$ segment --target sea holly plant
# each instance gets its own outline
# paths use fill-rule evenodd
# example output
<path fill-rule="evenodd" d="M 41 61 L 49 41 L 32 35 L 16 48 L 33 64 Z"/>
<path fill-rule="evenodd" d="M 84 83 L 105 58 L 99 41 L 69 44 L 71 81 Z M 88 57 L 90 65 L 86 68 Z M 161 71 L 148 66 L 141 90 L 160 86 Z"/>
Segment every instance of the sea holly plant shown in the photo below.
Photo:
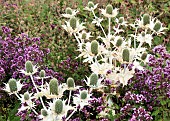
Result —
<path fill-rule="evenodd" d="M 77 51 L 81 54 L 77 57 L 82 57 L 84 62 L 88 63 L 92 73 L 91 75 L 86 77 L 87 78 L 83 80 L 86 86 L 84 88 L 82 85 L 78 86 L 75 85 L 74 79 L 70 77 L 66 79 L 66 83 L 61 83 L 58 79 L 54 77 L 47 77 L 44 70 L 40 71 L 39 77 L 35 76 L 36 73 L 38 73 L 38 66 L 33 66 L 33 62 L 28 60 L 26 61 L 24 70 L 20 70 L 20 73 L 24 74 L 30 78 L 35 90 L 33 93 L 28 91 L 23 94 L 18 94 L 21 89 L 22 84 L 18 83 L 15 79 L 10 79 L 6 86 L 4 90 L 11 94 L 15 94 L 21 102 L 21 106 L 18 111 L 19 113 L 25 110 L 29 110 L 41 120 L 46 121 L 59 121 L 63 120 L 67 121 L 76 117 L 77 113 L 79 114 L 83 113 L 85 117 L 81 117 L 75 120 L 81 120 L 80 118 L 83 118 L 85 120 L 93 116 L 97 119 L 106 120 L 112 120 L 117 112 L 112 99 L 114 95 L 115 96 L 120 97 L 118 88 L 127 86 L 129 81 L 133 76 L 136 69 L 141 70 L 145 69 L 140 65 L 148 63 L 149 54 L 145 51 L 150 47 L 152 47 L 152 41 L 154 36 L 161 34 L 163 34 L 163 30 L 165 29 L 159 21 L 147 14 L 142 15 L 141 19 L 137 19 L 134 23 L 130 24 L 126 21 L 124 17 L 118 17 L 118 8 L 113 8 L 112 4 L 107 5 L 105 9 L 99 9 L 101 12 L 103 18 L 98 17 L 96 13 L 97 6 L 93 2 L 89 2 L 87 6 L 84 10 L 91 12 L 94 17 L 93 21 L 90 23 L 97 25 L 95 26 L 101 29 L 100 36 L 95 37 L 91 35 L 94 32 L 89 32 L 85 22 L 80 21 L 76 16 L 78 11 L 67 8 L 66 13 L 62 16 L 67 18 L 66 25 L 61 25 L 69 34 L 74 36 L 77 41 L 78 45 Z M 148 113 L 143 107 L 136 107 L 138 108 L 133 108 L 134 112 L 132 119 L 135 119 L 134 115 L 139 114 L 143 118 L 149 117 L 151 121 L 152 119 Z M 89 114 L 87 110 L 94 110 L 93 104 L 98 106 L 96 109 L 98 114 Z M 102 26 L 102 22 L 105 20 L 108 21 L 108 28 Z M 135 31 L 130 34 L 126 33 L 125 29 L 131 29 Z M 38 107 L 35 102 L 38 100 L 41 103 L 42 107 Z M 68 97 L 64 97 L 66 90 L 70 92 Z M 35 79 L 40 80 L 40 84 L 35 84 Z M 46 81 L 43 79 L 49 79 L 49 83 Z M 137 97 L 141 97 L 141 95 L 134 95 Z M 144 113 L 137 113 L 142 110 Z M 129 104 L 124 108 L 128 108 Z M 110 117 L 107 117 L 109 113 Z M 145 101 L 145 98 L 142 99 Z"/>
<path fill-rule="evenodd" d="M 118 13 L 119 8 L 114 8 L 111 4 L 107 5 L 105 9 L 99 9 L 101 14 L 97 14 L 97 8 L 98 4 L 95 5 L 91 0 L 87 5 L 84 10 L 91 12 L 94 17 L 93 21 L 90 22 L 96 25 L 96 27 L 100 28 L 100 36 L 93 37 L 89 34 L 94 32 L 89 32 L 88 27 L 86 27 L 86 23 L 82 21 L 82 22 L 76 17 L 76 13 L 74 16 L 67 17 L 68 21 L 66 21 L 66 25 L 61 25 L 69 34 L 74 36 L 77 41 L 78 45 L 78 49 L 76 50 L 80 52 L 79 58 L 80 57 L 84 58 L 83 62 L 88 62 L 90 68 L 93 73 L 97 75 L 97 76 L 93 78 L 98 78 L 102 79 L 102 81 L 98 79 L 97 84 L 95 81 L 91 82 L 92 75 L 87 79 L 86 83 L 90 88 L 99 87 L 106 95 L 107 102 L 110 98 L 110 94 L 116 95 L 118 91 L 116 91 L 119 86 L 123 85 L 123 87 L 127 85 L 130 78 L 132 78 L 135 72 L 135 69 L 143 70 L 141 64 L 145 64 L 148 62 L 150 54 L 147 53 L 147 50 L 152 47 L 152 43 L 153 37 L 164 33 L 163 31 L 166 29 L 160 21 L 146 13 L 147 14 L 141 15 L 141 19 L 136 19 L 134 23 L 128 23 L 124 17 L 118 17 L 119 11 Z M 108 28 L 104 27 L 102 23 L 104 21 L 108 21 Z M 133 30 L 133 32 L 129 34 L 126 30 L 127 29 Z M 102 14 L 102 18 L 97 16 Z"/>
<path fill-rule="evenodd" d="M 77 111 L 77 107 L 80 106 L 80 110 L 85 106 L 89 104 L 88 101 L 91 100 L 91 94 L 88 93 L 88 90 L 84 90 L 86 89 L 80 91 L 79 94 L 71 95 L 72 91 L 75 91 L 80 88 L 80 86 L 76 86 L 73 78 L 69 77 L 65 83 L 60 84 L 58 80 L 55 78 L 48 77 L 43 69 L 39 73 L 39 77 L 35 76 L 36 73 L 38 73 L 38 69 L 39 67 L 33 65 L 31 61 L 26 61 L 25 65 L 25 69 L 19 71 L 29 77 L 31 79 L 32 83 L 35 88 L 36 92 L 31 92 L 27 91 L 23 93 L 25 94 L 20 94 L 19 90 L 20 91 L 24 85 L 19 81 L 13 78 L 9 80 L 7 84 L 5 84 L 5 88 L 3 90 L 7 92 L 11 95 L 11 94 L 15 94 L 18 98 L 20 100 L 21 106 L 18 110 L 18 114 L 25 110 L 28 110 L 34 113 L 38 119 L 38 120 L 49 121 L 61 121 L 62 119 L 69 120 L 72 115 Z M 69 90 L 70 91 L 68 99 L 63 99 L 64 92 L 65 90 Z M 38 100 L 40 100 L 41 106 L 42 104 L 42 109 L 39 109 L 35 102 Z M 40 79 L 41 81 L 41 85 L 38 85 L 35 83 L 35 79 Z M 46 78 L 51 78 L 49 82 L 50 83 L 45 83 L 44 80 Z M 70 109 L 73 112 L 68 115 L 67 114 Z M 72 96 L 73 100 L 72 104 L 69 102 L 71 102 L 71 98 Z M 48 102 L 46 101 L 49 100 Z"/>

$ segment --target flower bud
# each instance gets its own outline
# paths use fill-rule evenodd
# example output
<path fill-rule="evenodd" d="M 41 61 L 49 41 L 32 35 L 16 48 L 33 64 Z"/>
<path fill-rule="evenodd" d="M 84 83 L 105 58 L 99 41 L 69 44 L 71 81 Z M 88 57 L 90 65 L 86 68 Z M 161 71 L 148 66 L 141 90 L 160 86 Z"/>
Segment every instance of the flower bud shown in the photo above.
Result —
<path fill-rule="evenodd" d="M 123 23 L 124 19 L 125 18 L 121 17 L 119 19 L 119 23 Z"/>
<path fill-rule="evenodd" d="M 28 93 L 26 93 L 28 92 L 24 93 L 24 98 L 25 100 L 29 100 L 30 98 Z"/>
<path fill-rule="evenodd" d="M 86 33 L 83 33 L 82 35 L 82 39 L 86 39 Z"/>
<path fill-rule="evenodd" d="M 28 73 L 32 73 L 33 71 L 33 65 L 31 61 L 26 61 L 25 66 L 27 74 Z"/>
<path fill-rule="evenodd" d="M 123 60 L 124 61 L 129 62 L 130 58 L 130 53 L 128 49 L 124 49 L 123 52 L 122 56 Z"/>
<path fill-rule="evenodd" d="M 98 53 L 98 42 L 95 40 L 94 39 L 91 43 L 91 50 L 92 54 L 93 54 L 97 55 Z"/>
<path fill-rule="evenodd" d="M 68 88 L 74 88 L 75 87 L 75 83 L 73 78 L 69 77 L 67 80 L 67 84 Z"/>
<path fill-rule="evenodd" d="M 143 32 L 141 34 L 143 38 L 145 36 L 145 32 Z"/>
<path fill-rule="evenodd" d="M 54 79 L 51 79 L 49 84 L 50 90 L 50 94 L 54 94 L 58 95 L 58 80 L 56 78 L 52 78 Z"/>
<path fill-rule="evenodd" d="M 94 8 L 94 3 L 91 1 L 88 2 L 88 7 L 90 8 Z"/>
<path fill-rule="evenodd" d="M 9 85 L 10 91 L 12 92 L 17 91 L 17 86 L 16 79 L 12 79 L 14 78 L 10 79 L 8 83 Z"/>
<path fill-rule="evenodd" d="M 118 47 L 121 46 L 123 42 L 122 38 L 119 38 L 116 43 L 117 48 Z"/>
<path fill-rule="evenodd" d="M 61 99 L 58 99 L 55 103 L 55 113 L 60 114 L 62 113 L 63 109 L 63 103 Z"/>
<path fill-rule="evenodd" d="M 72 9 L 69 7 L 67 7 L 65 12 L 67 13 L 65 14 L 69 14 L 72 15 Z"/>
<path fill-rule="evenodd" d="M 84 89 L 84 91 L 82 91 L 80 95 L 81 99 L 86 99 L 87 97 L 87 93 Z"/>
<path fill-rule="evenodd" d="M 143 24 L 144 26 L 148 24 L 150 24 L 150 16 L 148 14 L 144 14 L 143 19 Z"/>
<path fill-rule="evenodd" d="M 141 59 L 144 60 L 146 59 L 147 55 L 147 53 L 146 52 L 142 54 Z"/>
<path fill-rule="evenodd" d="M 98 75 L 94 73 L 93 72 L 90 76 L 90 85 L 97 85 L 98 77 Z"/>
<path fill-rule="evenodd" d="M 159 21 L 155 23 L 154 28 L 153 28 L 156 32 L 160 30 L 161 26 L 161 21 L 160 23 Z"/>
<path fill-rule="evenodd" d="M 74 30 L 77 26 L 77 19 L 74 17 L 73 16 L 70 20 L 70 25 Z"/>
<path fill-rule="evenodd" d="M 111 6 L 110 4 L 106 6 L 106 13 L 108 14 L 112 14 L 113 10 L 112 4 Z"/>
<path fill-rule="evenodd" d="M 39 77 L 44 78 L 46 75 L 44 70 L 41 70 L 39 74 Z"/>
<path fill-rule="evenodd" d="M 47 111 L 44 109 L 41 110 L 41 115 L 46 116 L 48 115 Z"/>

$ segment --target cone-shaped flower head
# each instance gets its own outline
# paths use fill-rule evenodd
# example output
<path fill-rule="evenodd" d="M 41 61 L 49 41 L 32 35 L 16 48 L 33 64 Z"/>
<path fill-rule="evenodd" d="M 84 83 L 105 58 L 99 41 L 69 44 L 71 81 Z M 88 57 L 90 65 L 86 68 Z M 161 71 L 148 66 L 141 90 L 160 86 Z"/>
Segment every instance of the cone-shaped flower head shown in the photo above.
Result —
<path fill-rule="evenodd" d="M 97 41 L 95 40 L 94 39 L 91 43 L 91 50 L 92 54 L 98 55 L 96 54 L 98 54 L 98 50 L 99 46 Z"/>
<path fill-rule="evenodd" d="M 73 96 L 73 104 L 77 105 L 75 106 L 80 106 L 80 111 L 84 106 L 89 105 L 89 100 L 91 100 L 90 96 L 93 94 L 88 94 L 88 90 L 84 90 L 80 91 L 79 89 L 79 94 L 76 94 L 74 98 Z"/>
<path fill-rule="evenodd" d="M 9 80 L 8 85 L 9 83 L 10 92 L 14 92 L 17 91 L 17 86 L 16 79 L 13 79 L 13 78 Z"/>
<path fill-rule="evenodd" d="M 45 70 L 41 70 L 39 74 L 39 77 L 44 78 L 46 75 Z"/>
<path fill-rule="evenodd" d="M 106 6 L 106 13 L 111 15 L 113 11 L 113 9 L 112 4 L 111 6 L 110 4 Z"/>
<path fill-rule="evenodd" d="M 41 115 L 45 116 L 49 115 L 48 114 L 47 110 L 43 109 L 41 111 Z"/>
<path fill-rule="evenodd" d="M 86 35 L 87 37 L 86 33 L 83 33 L 82 35 L 82 39 L 86 39 Z"/>
<path fill-rule="evenodd" d="M 63 103 L 61 99 L 58 99 L 55 103 L 55 113 L 59 114 L 62 113 L 64 106 L 63 108 Z"/>
<path fill-rule="evenodd" d="M 143 32 L 141 33 L 142 37 L 145 37 L 145 32 Z"/>
<path fill-rule="evenodd" d="M 74 88 L 75 87 L 75 83 L 73 78 L 69 77 L 67 80 L 67 84 L 68 88 Z"/>
<path fill-rule="evenodd" d="M 95 4 L 91 1 L 89 1 L 87 5 L 84 9 L 85 10 L 92 11 L 96 9 L 98 5 L 99 4 Z"/>
<path fill-rule="evenodd" d="M 22 73 L 26 75 L 27 76 L 28 76 L 32 75 L 36 73 L 38 69 L 38 66 L 37 68 L 35 64 L 34 67 L 31 61 L 26 61 L 25 66 L 25 70 L 22 69 L 21 71 L 20 69 L 20 73 Z"/>
<path fill-rule="evenodd" d="M 33 73 L 33 65 L 31 61 L 26 61 L 25 66 L 27 74 L 28 73 Z"/>
<path fill-rule="evenodd" d="M 54 79 L 51 79 L 49 84 L 50 90 L 50 94 L 53 94 L 58 95 L 58 80 L 56 78 L 52 78 Z"/>
<path fill-rule="evenodd" d="M 160 30 L 161 26 L 161 22 L 159 21 L 157 21 L 154 26 L 154 28 L 153 28 L 156 32 Z"/>
<path fill-rule="evenodd" d="M 150 24 L 150 16 L 148 14 L 144 14 L 143 19 L 143 24 L 144 26 L 148 24 Z"/>
<path fill-rule="evenodd" d="M 88 7 L 90 8 L 94 8 L 94 3 L 91 1 L 88 2 Z"/>
<path fill-rule="evenodd" d="M 68 18 L 74 17 L 79 11 L 78 10 L 74 10 L 69 7 L 67 7 L 65 11 L 65 14 L 62 14 L 63 17 Z"/>
<path fill-rule="evenodd" d="M 9 93 L 9 95 L 13 94 L 19 91 L 20 91 L 23 86 L 20 82 L 21 81 L 16 81 L 16 79 L 13 78 L 9 79 L 9 80 L 7 84 L 5 82 L 5 88 L 3 90 Z"/>
<path fill-rule="evenodd" d="M 123 23 L 124 22 L 124 18 L 122 17 L 119 18 L 119 23 Z"/>
<path fill-rule="evenodd" d="M 88 94 L 87 95 L 87 91 L 83 90 L 85 91 L 82 91 L 80 95 L 81 99 L 84 99 L 82 100 L 86 99 Z"/>
<path fill-rule="evenodd" d="M 123 61 L 129 62 L 130 58 L 130 53 L 128 49 L 126 49 L 128 48 L 124 49 L 122 55 Z"/>
<path fill-rule="evenodd" d="M 116 43 L 116 46 L 119 47 L 122 45 L 123 41 L 123 39 L 121 38 L 119 38 Z"/>
<path fill-rule="evenodd" d="M 70 26 L 73 28 L 71 29 L 76 29 L 77 25 L 77 19 L 74 17 L 73 16 L 70 20 Z"/>
<path fill-rule="evenodd" d="M 24 98 L 25 100 L 29 100 L 30 98 L 30 96 L 28 92 L 25 92 L 24 94 Z"/>
<path fill-rule="evenodd" d="M 65 12 L 67 13 L 65 14 L 69 14 L 72 15 L 72 9 L 69 7 L 67 7 Z"/>
<path fill-rule="evenodd" d="M 144 52 L 141 57 L 142 60 L 145 60 L 147 56 L 147 54 L 148 53 Z"/>
<path fill-rule="evenodd" d="M 90 76 L 90 85 L 97 85 L 98 77 L 98 75 L 94 73 L 93 72 Z"/>
<path fill-rule="evenodd" d="M 105 9 L 99 9 L 101 10 L 101 14 L 105 15 L 104 16 L 109 18 L 116 17 L 118 13 L 118 9 L 116 8 L 113 9 L 113 6 L 109 4 L 108 4 Z"/>

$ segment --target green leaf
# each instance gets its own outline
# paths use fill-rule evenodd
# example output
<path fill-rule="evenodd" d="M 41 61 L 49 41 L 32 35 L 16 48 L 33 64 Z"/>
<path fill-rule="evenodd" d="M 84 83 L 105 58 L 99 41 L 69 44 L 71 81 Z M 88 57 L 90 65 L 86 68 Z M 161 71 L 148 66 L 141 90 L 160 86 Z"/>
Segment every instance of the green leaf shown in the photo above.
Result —
<path fill-rule="evenodd" d="M 168 25 L 168 29 L 170 30 L 170 22 Z"/>
<path fill-rule="evenodd" d="M 6 121 L 1 115 L 0 117 L 0 121 Z"/>
<path fill-rule="evenodd" d="M 20 117 L 16 116 L 16 114 L 18 111 L 18 109 L 20 105 L 20 103 L 16 103 L 14 108 L 11 110 L 10 109 L 9 116 L 9 120 L 12 121 L 19 121 L 20 119 Z"/>
<path fill-rule="evenodd" d="M 156 110 L 150 115 L 153 116 L 157 116 L 160 112 L 160 110 Z"/>
<path fill-rule="evenodd" d="M 20 117 L 16 116 L 18 117 L 15 117 L 11 120 L 9 121 L 19 121 L 20 119 Z"/>
<path fill-rule="evenodd" d="M 136 1 L 134 0 L 130 0 L 130 3 L 135 4 L 136 4 Z"/>
<path fill-rule="evenodd" d="M 154 38 L 154 43 L 155 45 L 159 45 L 163 43 L 163 41 L 160 37 L 156 36 Z"/>
<path fill-rule="evenodd" d="M 162 100 L 160 101 L 161 105 L 165 105 L 166 104 L 166 100 Z"/>

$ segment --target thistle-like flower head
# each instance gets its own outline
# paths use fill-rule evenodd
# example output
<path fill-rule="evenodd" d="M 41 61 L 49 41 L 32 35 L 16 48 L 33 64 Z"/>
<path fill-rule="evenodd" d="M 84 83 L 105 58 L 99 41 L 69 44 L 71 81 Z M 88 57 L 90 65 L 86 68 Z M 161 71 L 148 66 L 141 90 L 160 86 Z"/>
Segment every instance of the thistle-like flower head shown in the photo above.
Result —
<path fill-rule="evenodd" d="M 50 76 L 46 76 L 46 74 L 45 70 L 41 70 L 39 73 L 39 76 L 35 77 L 37 79 L 45 79 L 50 78 Z"/>
<path fill-rule="evenodd" d="M 28 76 L 32 75 L 36 73 L 38 69 L 35 64 L 35 66 L 34 67 L 31 61 L 26 61 L 25 66 L 25 70 L 20 70 L 20 73 L 22 73 L 26 75 L 27 76 Z"/>
<path fill-rule="evenodd" d="M 97 55 L 98 54 L 99 46 L 98 42 L 95 40 L 94 39 L 91 43 L 91 53 L 95 55 Z"/>
<path fill-rule="evenodd" d="M 122 53 L 122 57 L 123 61 L 128 62 L 130 62 L 130 52 L 128 48 L 125 48 Z"/>
<path fill-rule="evenodd" d="M 87 85 L 88 86 L 92 88 L 98 89 L 103 87 L 105 86 L 101 83 L 103 80 L 103 78 L 99 78 L 97 74 L 93 73 L 89 76 L 91 77 L 87 77 L 86 76 L 87 80 L 88 81 L 84 80 Z"/>
<path fill-rule="evenodd" d="M 164 32 L 163 31 L 168 28 L 162 26 L 164 25 L 158 20 L 157 19 L 155 23 L 153 20 L 150 26 L 150 29 L 156 33 L 157 35 L 160 34 L 164 34 Z"/>
<path fill-rule="evenodd" d="M 93 5 L 95 4 L 91 1 L 89 1 L 87 5 L 84 9 L 84 10 L 91 11 L 95 10 L 97 8 L 98 4 Z"/>
<path fill-rule="evenodd" d="M 71 36 L 73 33 L 77 33 L 85 28 L 83 25 L 85 23 L 82 23 L 80 24 L 78 19 L 75 17 L 71 17 L 68 22 L 66 20 L 66 25 L 62 25 L 63 28 L 69 33 L 70 33 Z"/>
<path fill-rule="evenodd" d="M 73 110 L 74 108 L 72 106 L 66 105 L 66 100 L 57 99 L 53 99 L 53 101 L 49 103 L 49 108 L 51 112 L 51 115 L 50 116 L 54 117 L 54 119 L 58 121 L 62 120 L 62 117 L 66 116 L 68 111 L 69 110 Z"/>
<path fill-rule="evenodd" d="M 113 9 L 112 4 L 111 6 L 110 4 L 106 6 L 106 9 L 100 9 L 102 14 L 106 17 L 110 18 L 115 17 L 116 17 L 118 13 L 118 9 L 117 8 Z"/>
<path fill-rule="evenodd" d="M 72 10 L 70 7 L 66 8 L 65 13 L 66 14 L 62 14 L 63 17 L 68 18 L 74 17 L 79 11 L 77 10 Z"/>
<path fill-rule="evenodd" d="M 40 94 L 36 95 L 39 96 L 44 96 L 48 99 L 57 98 L 61 98 L 63 96 L 63 92 L 66 90 L 65 85 L 66 84 L 60 84 L 59 86 L 58 81 L 58 80 L 54 78 L 52 79 L 51 79 L 49 84 L 47 83 L 46 83 L 44 88 L 40 88 L 41 91 Z"/>
<path fill-rule="evenodd" d="M 13 94 L 19 92 L 21 89 L 23 85 L 19 82 L 21 81 L 15 81 L 17 80 L 13 78 L 9 80 L 7 84 L 5 84 L 5 88 L 3 90 L 9 93 L 9 94 Z"/>
<path fill-rule="evenodd" d="M 83 90 L 78 92 L 80 93 L 78 94 L 76 94 L 73 98 L 73 103 L 76 104 L 76 107 L 80 105 L 80 111 L 84 106 L 89 105 L 88 101 L 92 99 L 89 97 L 93 94 L 89 94 L 87 90 Z"/>
<path fill-rule="evenodd" d="M 83 40 L 90 40 L 88 39 L 93 36 L 89 35 L 92 33 L 90 32 L 87 33 L 84 29 L 82 32 L 78 33 L 78 37 Z"/>

